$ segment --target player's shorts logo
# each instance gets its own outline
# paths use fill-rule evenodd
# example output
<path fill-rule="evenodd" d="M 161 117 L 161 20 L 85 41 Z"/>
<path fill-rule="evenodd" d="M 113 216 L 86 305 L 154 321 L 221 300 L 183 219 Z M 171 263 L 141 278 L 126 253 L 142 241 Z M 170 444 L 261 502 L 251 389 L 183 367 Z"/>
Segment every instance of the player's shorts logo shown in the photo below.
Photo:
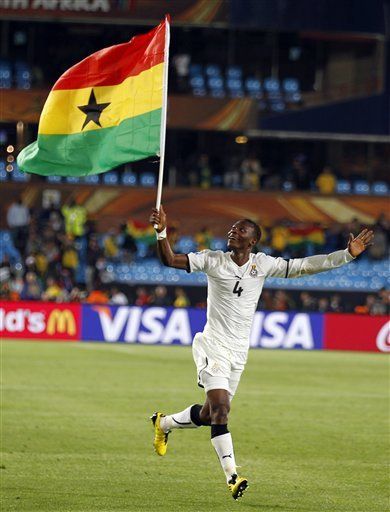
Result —
<path fill-rule="evenodd" d="M 257 277 L 258 273 L 257 269 L 255 264 L 251 266 L 251 269 L 249 273 L 251 277 Z"/>
<path fill-rule="evenodd" d="M 74 316 L 70 310 L 64 310 L 54 309 L 50 314 L 47 325 L 47 334 L 52 335 L 55 333 L 66 333 L 71 336 L 74 336 L 76 333 L 76 325 Z"/>

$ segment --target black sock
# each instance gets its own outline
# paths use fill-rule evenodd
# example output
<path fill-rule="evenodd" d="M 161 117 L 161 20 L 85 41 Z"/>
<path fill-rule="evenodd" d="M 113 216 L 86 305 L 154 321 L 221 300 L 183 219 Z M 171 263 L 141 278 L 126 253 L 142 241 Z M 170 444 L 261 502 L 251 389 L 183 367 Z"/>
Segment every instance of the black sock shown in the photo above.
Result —
<path fill-rule="evenodd" d="M 210 424 L 208 423 L 203 422 L 200 418 L 200 412 L 202 408 L 202 405 L 198 404 L 194 404 L 191 408 L 190 413 L 191 422 L 198 426 L 206 426 Z"/>
<path fill-rule="evenodd" d="M 212 424 L 211 427 L 211 438 L 212 438 L 225 434 L 229 432 L 227 426 L 227 424 L 220 425 L 218 424 Z"/>

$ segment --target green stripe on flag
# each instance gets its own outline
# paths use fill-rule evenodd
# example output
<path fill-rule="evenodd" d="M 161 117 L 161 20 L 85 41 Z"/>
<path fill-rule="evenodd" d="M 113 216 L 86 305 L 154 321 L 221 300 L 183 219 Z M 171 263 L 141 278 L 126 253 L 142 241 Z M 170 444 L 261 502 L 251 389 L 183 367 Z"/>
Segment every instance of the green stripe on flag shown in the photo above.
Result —
<path fill-rule="evenodd" d="M 101 173 L 125 163 L 140 160 L 147 157 L 155 155 L 159 152 L 160 142 L 161 109 L 156 109 L 145 114 L 124 120 L 117 126 L 88 131 L 69 135 L 38 135 L 38 140 L 22 150 L 17 159 L 18 165 L 23 171 L 42 175 L 75 176 L 82 176 Z"/>

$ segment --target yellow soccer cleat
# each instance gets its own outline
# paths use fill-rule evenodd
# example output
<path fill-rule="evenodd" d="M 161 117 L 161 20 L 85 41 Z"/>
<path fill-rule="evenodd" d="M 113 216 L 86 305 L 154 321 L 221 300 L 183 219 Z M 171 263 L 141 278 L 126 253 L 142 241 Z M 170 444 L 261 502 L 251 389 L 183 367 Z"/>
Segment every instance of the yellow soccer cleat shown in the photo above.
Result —
<path fill-rule="evenodd" d="M 233 498 L 236 500 L 241 497 L 248 486 L 248 482 L 246 478 L 240 477 L 236 474 L 234 474 L 228 483 L 228 487 L 231 493 Z"/>
<path fill-rule="evenodd" d="M 169 431 L 166 433 L 161 429 L 160 424 L 160 419 L 165 415 L 159 412 L 155 412 L 151 417 L 152 422 L 154 427 L 154 439 L 153 443 L 155 451 L 159 456 L 163 456 L 166 454 Z"/>

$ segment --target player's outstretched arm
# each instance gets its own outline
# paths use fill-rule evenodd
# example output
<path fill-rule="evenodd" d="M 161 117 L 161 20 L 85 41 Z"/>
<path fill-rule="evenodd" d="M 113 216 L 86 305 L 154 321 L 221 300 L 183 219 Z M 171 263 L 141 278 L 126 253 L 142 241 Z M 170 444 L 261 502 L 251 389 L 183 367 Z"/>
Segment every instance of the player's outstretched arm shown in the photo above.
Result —
<path fill-rule="evenodd" d="M 153 208 L 149 220 L 150 222 L 156 230 L 157 234 L 157 242 L 159 258 L 165 266 L 172 267 L 185 270 L 189 270 L 189 260 L 187 254 L 176 254 L 173 252 L 167 237 L 166 227 L 167 227 L 166 215 L 162 206 L 159 209 Z"/>
<path fill-rule="evenodd" d="M 351 261 L 361 254 L 369 246 L 373 244 L 373 231 L 365 229 L 355 237 L 350 234 L 346 250 L 341 250 L 325 255 L 318 255 L 302 258 L 298 258 L 287 260 L 280 258 L 273 258 L 274 262 L 273 266 L 268 275 L 270 277 L 280 277 L 293 278 L 323 272 L 337 268 Z"/>

